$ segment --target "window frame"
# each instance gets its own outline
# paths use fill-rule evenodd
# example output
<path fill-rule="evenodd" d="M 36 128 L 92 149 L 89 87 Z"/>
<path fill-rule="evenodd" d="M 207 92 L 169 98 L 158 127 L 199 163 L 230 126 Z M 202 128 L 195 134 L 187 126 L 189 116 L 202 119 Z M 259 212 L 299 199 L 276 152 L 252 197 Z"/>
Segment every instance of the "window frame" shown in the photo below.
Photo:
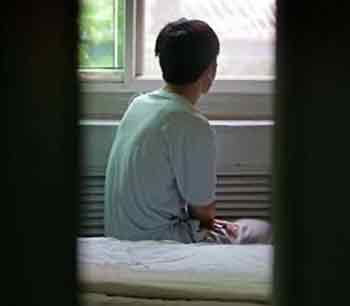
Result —
<path fill-rule="evenodd" d="M 116 69 L 79 69 L 79 73 L 83 92 L 106 92 L 110 93 L 125 92 L 143 92 L 155 89 L 164 85 L 163 79 L 138 75 L 138 69 L 142 62 L 142 54 L 139 52 L 143 49 L 137 47 L 143 41 L 142 32 L 137 30 L 143 26 L 143 5 L 145 0 L 125 0 L 125 36 L 124 69 L 123 71 Z M 242 78 L 226 78 L 218 76 L 212 86 L 211 93 L 265 94 L 272 94 L 275 80 L 274 76 Z"/>

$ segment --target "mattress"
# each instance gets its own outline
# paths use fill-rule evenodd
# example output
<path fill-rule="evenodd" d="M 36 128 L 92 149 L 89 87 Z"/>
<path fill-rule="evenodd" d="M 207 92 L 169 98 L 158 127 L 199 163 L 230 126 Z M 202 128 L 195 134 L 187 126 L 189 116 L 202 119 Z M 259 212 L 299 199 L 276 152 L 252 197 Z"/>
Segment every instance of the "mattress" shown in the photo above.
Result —
<path fill-rule="evenodd" d="M 80 292 L 85 300 L 86 305 L 93 301 L 92 305 L 104 304 L 113 305 L 161 305 L 180 305 L 177 301 L 184 301 L 188 305 L 258 305 L 271 303 L 272 255 L 272 246 L 256 244 L 252 245 L 221 245 L 200 243 L 196 244 L 185 244 L 169 241 L 143 241 L 133 242 L 101 237 L 102 238 L 78 238 L 78 275 Z"/>

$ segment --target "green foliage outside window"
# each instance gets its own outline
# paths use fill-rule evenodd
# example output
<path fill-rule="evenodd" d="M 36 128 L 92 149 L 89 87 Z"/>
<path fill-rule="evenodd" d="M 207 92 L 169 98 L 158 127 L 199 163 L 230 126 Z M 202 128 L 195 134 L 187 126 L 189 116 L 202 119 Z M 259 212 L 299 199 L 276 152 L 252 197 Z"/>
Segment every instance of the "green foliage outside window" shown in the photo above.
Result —
<path fill-rule="evenodd" d="M 81 0 L 80 31 L 80 46 L 79 50 L 80 62 L 80 68 L 122 68 L 124 63 L 124 48 L 125 26 L 125 0 Z"/>

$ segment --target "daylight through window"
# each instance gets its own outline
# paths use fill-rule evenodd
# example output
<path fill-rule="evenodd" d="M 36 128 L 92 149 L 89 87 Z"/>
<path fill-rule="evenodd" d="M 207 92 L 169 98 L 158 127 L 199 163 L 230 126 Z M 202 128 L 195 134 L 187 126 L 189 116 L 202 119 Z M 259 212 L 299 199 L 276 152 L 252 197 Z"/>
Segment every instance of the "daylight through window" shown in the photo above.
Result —
<path fill-rule="evenodd" d="M 218 35 L 221 43 L 221 50 L 218 60 L 218 76 L 226 78 L 255 77 L 269 76 L 273 75 L 275 23 L 275 0 L 175 0 L 171 1 L 157 0 L 144 0 L 144 45 L 142 51 L 144 54 L 141 75 L 157 76 L 161 75 L 157 59 L 154 56 L 154 46 L 157 35 L 162 27 L 168 22 L 183 17 L 194 19 L 200 19 L 206 21 L 215 31 Z"/>
<path fill-rule="evenodd" d="M 123 68 L 124 64 L 125 26 L 125 8 L 124 10 L 125 0 L 81 0 L 80 33 L 80 68 L 95 69 L 119 69 Z"/>

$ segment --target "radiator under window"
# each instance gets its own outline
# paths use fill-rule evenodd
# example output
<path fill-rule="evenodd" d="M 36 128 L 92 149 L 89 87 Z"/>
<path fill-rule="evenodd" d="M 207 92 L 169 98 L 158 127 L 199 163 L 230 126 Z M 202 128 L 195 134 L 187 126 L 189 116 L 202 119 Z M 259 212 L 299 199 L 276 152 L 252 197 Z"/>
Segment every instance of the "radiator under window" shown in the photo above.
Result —
<path fill-rule="evenodd" d="M 217 205 L 217 216 L 229 220 L 234 220 L 240 218 L 251 218 L 270 219 L 271 195 L 271 174 L 267 173 L 252 173 L 248 174 L 236 173 L 218 173 L 216 193 Z M 79 236 L 104 236 L 104 175 L 94 174 L 92 175 L 86 175 L 81 177 L 80 195 L 80 213 Z"/>

